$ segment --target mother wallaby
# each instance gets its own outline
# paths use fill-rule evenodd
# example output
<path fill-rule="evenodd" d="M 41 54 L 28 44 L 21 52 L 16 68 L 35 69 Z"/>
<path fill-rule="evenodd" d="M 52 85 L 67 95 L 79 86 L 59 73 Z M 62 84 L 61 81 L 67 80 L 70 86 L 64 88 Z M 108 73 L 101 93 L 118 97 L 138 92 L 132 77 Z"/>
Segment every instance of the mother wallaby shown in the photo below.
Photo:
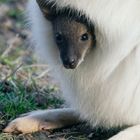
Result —
<path fill-rule="evenodd" d="M 59 0 L 30 0 L 29 5 L 29 19 L 32 24 L 33 37 L 36 43 L 36 51 L 38 55 L 43 61 L 48 63 L 52 69 L 52 73 L 60 83 L 66 100 L 70 105 L 72 109 L 61 109 L 42 111 L 38 111 L 29 113 L 25 116 L 12 121 L 5 130 L 7 132 L 21 131 L 22 132 L 29 132 L 38 131 L 44 129 L 56 128 L 76 123 L 81 119 L 88 121 L 93 126 L 102 126 L 107 128 L 126 125 L 130 127 L 108 140 L 140 140 L 140 1 L 138 0 Z M 95 35 L 96 37 L 96 47 L 94 47 L 95 41 Z"/>

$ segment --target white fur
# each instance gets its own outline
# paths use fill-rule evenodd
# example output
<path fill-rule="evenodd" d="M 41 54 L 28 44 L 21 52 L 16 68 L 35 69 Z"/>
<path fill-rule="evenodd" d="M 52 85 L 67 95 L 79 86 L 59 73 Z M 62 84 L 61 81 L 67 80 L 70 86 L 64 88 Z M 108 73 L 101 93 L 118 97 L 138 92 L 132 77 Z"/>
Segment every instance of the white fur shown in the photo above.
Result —
<path fill-rule="evenodd" d="M 55 1 L 58 9 L 62 7 L 69 6 L 78 10 L 86 14 L 89 19 L 94 23 L 95 27 L 95 31 L 97 42 L 96 49 L 88 54 L 85 59 L 76 70 L 68 70 L 64 69 L 62 65 L 59 57 L 59 53 L 53 39 L 52 34 L 52 28 L 50 22 L 45 19 L 42 14 L 35 0 L 30 0 L 29 8 L 30 18 L 32 23 L 32 27 L 33 37 L 36 42 L 36 51 L 38 55 L 44 62 L 49 64 L 52 69 L 52 73 L 57 79 L 60 83 L 64 94 L 65 99 L 70 103 L 71 107 L 75 108 L 81 114 L 81 118 L 88 120 L 92 126 L 99 125 L 107 127 L 127 125 L 133 125 L 140 124 L 140 1 L 138 0 L 48 0 L 51 1 Z"/>

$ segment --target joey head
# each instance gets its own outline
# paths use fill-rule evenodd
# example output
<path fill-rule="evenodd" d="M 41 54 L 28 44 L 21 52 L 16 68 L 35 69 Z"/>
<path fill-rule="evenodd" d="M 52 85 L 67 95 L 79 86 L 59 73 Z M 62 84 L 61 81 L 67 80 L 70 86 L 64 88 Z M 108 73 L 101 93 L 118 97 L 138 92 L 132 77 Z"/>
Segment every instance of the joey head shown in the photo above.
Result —
<path fill-rule="evenodd" d="M 87 53 L 88 52 L 95 46 L 95 42 L 94 27 L 90 22 L 84 19 L 84 15 L 79 18 L 76 14 L 78 13 L 67 13 L 67 10 L 65 10 L 59 13 L 56 12 L 58 11 L 55 11 L 53 7 L 52 7 L 48 4 L 42 4 L 45 3 L 40 0 L 37 0 L 38 3 L 42 12 L 46 18 L 48 20 L 52 23 L 54 38 L 58 48 L 59 48 L 60 54 L 61 59 L 63 64 L 65 68 L 70 69 L 74 69 L 81 64 L 81 63 L 84 59 Z"/>

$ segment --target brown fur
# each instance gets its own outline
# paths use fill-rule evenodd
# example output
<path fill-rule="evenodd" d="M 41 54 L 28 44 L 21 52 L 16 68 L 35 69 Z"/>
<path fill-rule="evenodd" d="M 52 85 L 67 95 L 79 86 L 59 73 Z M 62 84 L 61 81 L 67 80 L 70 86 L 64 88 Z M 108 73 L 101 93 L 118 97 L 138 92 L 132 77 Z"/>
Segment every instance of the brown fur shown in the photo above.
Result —
<path fill-rule="evenodd" d="M 89 26 L 83 23 L 76 20 L 77 19 L 68 18 L 63 16 L 59 16 L 52 19 L 51 20 L 53 27 L 54 39 L 55 37 L 56 43 L 60 51 L 60 56 L 63 63 L 66 68 L 76 68 L 81 62 L 84 58 L 86 53 L 95 46 L 95 41 L 94 30 Z M 75 59 L 74 64 L 72 67 L 71 64 L 71 59 Z M 61 42 L 59 41 L 58 43 L 56 36 L 56 35 L 60 38 L 61 36 Z M 67 59 L 67 61 L 64 60 Z"/>

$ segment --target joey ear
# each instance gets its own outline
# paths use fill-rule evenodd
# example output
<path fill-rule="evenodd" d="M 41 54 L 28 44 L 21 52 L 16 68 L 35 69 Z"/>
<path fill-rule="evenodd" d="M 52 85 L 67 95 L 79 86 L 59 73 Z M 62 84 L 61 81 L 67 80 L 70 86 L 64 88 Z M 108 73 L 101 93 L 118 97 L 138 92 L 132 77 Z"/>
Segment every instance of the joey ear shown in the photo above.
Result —
<path fill-rule="evenodd" d="M 55 17 L 55 10 L 52 10 L 52 6 L 54 5 L 46 0 L 36 0 L 40 8 L 40 9 L 45 17 L 49 20 L 52 21 Z"/>
<path fill-rule="evenodd" d="M 44 8 L 42 9 L 41 10 L 46 19 L 50 20 L 48 21 L 53 21 L 53 20 L 55 17 L 53 13 L 52 13 L 50 9 Z"/>
<path fill-rule="evenodd" d="M 94 41 L 96 42 L 96 41 L 95 28 L 93 24 L 94 23 L 89 22 L 91 23 L 88 23 L 89 29 L 92 35 Z"/>

